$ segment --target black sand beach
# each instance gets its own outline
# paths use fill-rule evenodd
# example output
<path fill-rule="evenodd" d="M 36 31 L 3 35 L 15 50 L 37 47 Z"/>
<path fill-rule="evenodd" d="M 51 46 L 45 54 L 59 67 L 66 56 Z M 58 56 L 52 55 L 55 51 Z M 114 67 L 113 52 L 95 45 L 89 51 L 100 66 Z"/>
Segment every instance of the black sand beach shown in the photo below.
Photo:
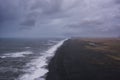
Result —
<path fill-rule="evenodd" d="M 47 75 L 46 80 L 120 80 L 120 49 L 119 51 L 120 45 L 120 39 L 72 39 L 68 40 L 57 50 L 55 55 L 50 62 L 48 67 L 49 71 Z"/>

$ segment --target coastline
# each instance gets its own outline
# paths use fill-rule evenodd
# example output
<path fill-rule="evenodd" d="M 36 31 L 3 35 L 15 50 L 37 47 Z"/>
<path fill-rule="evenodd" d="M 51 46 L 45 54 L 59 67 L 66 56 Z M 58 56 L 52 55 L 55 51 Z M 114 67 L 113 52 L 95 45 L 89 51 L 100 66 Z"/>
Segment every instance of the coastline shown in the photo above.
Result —
<path fill-rule="evenodd" d="M 115 42 L 113 38 L 113 40 L 107 39 L 109 40 L 100 39 L 102 40 L 84 39 L 70 39 L 66 41 L 65 41 L 63 45 L 57 50 L 55 55 L 51 60 L 49 63 L 48 67 L 49 71 L 47 74 L 46 80 L 120 80 L 120 75 L 119 77 L 120 71 L 120 55 L 118 50 L 117 52 L 117 49 L 109 50 L 108 47 L 111 46 L 116 47 L 111 43 L 114 43 L 114 45 L 117 41 L 120 42 L 120 40 L 115 40 Z M 109 46 L 108 44 L 109 42 Z"/>

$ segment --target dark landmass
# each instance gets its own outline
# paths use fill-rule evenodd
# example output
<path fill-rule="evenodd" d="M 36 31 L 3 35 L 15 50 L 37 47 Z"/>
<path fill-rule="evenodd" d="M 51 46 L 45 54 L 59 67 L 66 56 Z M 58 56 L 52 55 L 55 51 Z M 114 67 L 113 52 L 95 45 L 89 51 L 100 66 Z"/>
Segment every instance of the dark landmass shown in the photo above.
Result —
<path fill-rule="evenodd" d="M 48 67 L 49 71 L 47 75 L 46 80 L 120 80 L 120 39 L 115 39 L 109 38 L 100 39 L 95 38 L 97 39 L 83 38 L 85 39 L 72 39 L 68 40 L 57 50 L 55 55 L 51 61 L 50 62 Z"/>

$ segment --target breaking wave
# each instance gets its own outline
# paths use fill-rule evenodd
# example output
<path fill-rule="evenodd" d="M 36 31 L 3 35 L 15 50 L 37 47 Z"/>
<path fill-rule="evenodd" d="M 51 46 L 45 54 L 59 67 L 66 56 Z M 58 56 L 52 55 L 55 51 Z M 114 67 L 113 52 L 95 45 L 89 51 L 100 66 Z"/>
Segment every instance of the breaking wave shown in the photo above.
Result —
<path fill-rule="evenodd" d="M 1 56 L 0 57 L 3 58 L 11 57 L 14 58 L 21 57 L 25 57 L 25 55 L 33 54 L 33 53 L 29 51 L 25 51 L 23 52 L 19 52 L 11 53 L 7 53 Z"/>
<path fill-rule="evenodd" d="M 25 72 L 26 73 L 22 75 L 16 80 L 45 80 L 45 76 L 44 78 L 45 74 L 49 71 L 45 68 L 48 64 L 47 61 L 48 63 L 48 58 L 49 58 L 53 57 L 55 52 L 64 42 L 64 41 L 68 40 L 66 39 L 64 40 L 63 40 L 59 42 L 57 42 L 59 43 L 53 46 L 49 49 L 43 53 L 41 53 L 42 55 L 36 59 L 31 60 L 29 63 L 27 63 L 25 67 L 28 68 L 24 70 Z"/>

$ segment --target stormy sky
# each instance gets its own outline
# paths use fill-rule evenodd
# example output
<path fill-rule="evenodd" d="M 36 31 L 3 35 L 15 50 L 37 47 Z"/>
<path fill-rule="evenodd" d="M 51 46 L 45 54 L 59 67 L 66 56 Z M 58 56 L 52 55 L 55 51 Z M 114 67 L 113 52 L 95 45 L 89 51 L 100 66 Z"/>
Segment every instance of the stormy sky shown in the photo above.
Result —
<path fill-rule="evenodd" d="M 44 37 L 69 37 L 73 36 L 86 37 L 115 37 L 120 35 L 120 0 L 0 0 L 0 37 L 31 37 L 35 38 Z"/>

